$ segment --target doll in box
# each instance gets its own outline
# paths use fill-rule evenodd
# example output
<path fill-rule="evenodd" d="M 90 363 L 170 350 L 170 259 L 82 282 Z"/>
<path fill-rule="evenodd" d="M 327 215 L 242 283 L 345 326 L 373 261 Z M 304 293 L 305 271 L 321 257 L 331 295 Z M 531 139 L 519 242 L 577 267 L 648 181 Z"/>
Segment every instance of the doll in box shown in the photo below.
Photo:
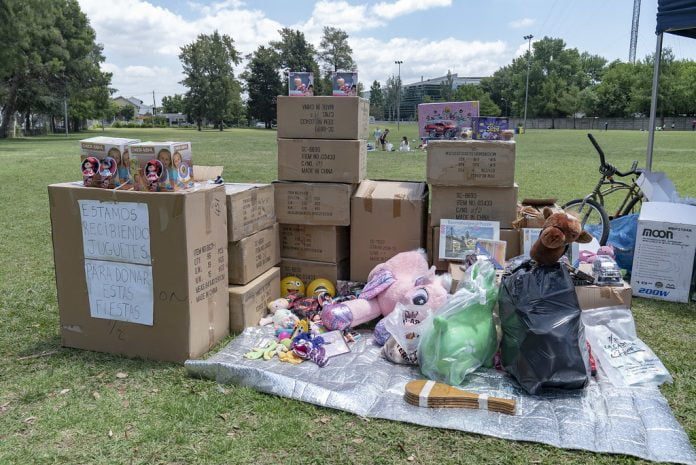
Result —
<path fill-rule="evenodd" d="M 169 149 L 161 149 L 157 156 L 157 160 L 162 164 L 164 172 L 160 178 L 160 182 L 166 190 L 172 190 L 172 171 L 176 171 L 175 170 L 172 163 L 172 155 Z"/>
<path fill-rule="evenodd" d="M 158 159 L 153 159 L 148 161 L 145 167 L 145 179 L 148 191 L 154 192 L 159 190 L 159 182 L 165 171 L 163 165 Z"/>
<path fill-rule="evenodd" d="M 100 181 L 100 187 L 105 188 L 113 188 L 115 183 L 115 177 L 117 169 L 117 164 L 115 159 L 111 157 L 105 157 L 100 164 L 100 169 L 99 173 Z"/>
<path fill-rule="evenodd" d="M 100 164 L 97 158 L 93 157 L 88 157 L 82 162 L 81 169 L 83 176 L 83 183 L 85 187 L 94 187 Z"/>

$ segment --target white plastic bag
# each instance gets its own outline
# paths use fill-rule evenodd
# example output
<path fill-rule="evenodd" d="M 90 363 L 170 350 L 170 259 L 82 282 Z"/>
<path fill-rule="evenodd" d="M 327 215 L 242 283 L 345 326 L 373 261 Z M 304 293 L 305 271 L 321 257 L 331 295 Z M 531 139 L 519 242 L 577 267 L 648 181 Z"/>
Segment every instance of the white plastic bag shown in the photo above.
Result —
<path fill-rule="evenodd" d="M 383 353 L 386 358 L 394 363 L 405 364 L 417 364 L 417 351 L 420 334 L 423 328 L 423 323 L 433 310 L 424 309 L 424 306 L 414 305 L 404 305 L 398 302 L 395 308 L 384 320 L 385 327 L 392 337 L 388 340 L 383 349 Z"/>
<path fill-rule="evenodd" d="M 648 346 L 637 337 L 633 318 L 630 309 L 623 307 L 606 307 L 582 311 L 582 319 L 585 326 L 585 334 L 590 344 L 594 356 L 600 365 L 601 371 L 615 387 L 639 386 L 657 386 L 665 382 L 673 382 L 672 378 L 660 360 Z"/>

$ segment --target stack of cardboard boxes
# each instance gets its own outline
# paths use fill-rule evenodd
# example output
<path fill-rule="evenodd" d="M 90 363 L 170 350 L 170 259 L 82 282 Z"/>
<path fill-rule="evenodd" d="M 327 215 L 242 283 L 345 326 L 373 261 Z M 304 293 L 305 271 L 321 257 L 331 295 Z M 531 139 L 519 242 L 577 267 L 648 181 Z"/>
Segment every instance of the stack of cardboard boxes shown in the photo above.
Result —
<path fill-rule="evenodd" d="M 306 284 L 319 277 L 335 282 L 349 278 L 349 246 L 351 215 L 351 198 L 356 186 L 366 176 L 366 145 L 369 105 L 367 100 L 356 97 L 290 97 L 280 96 L 278 102 L 278 181 L 274 183 L 275 191 L 276 214 L 280 227 L 281 276 L 296 276 Z"/>
<path fill-rule="evenodd" d="M 439 228 L 441 219 L 451 219 L 496 221 L 500 223 L 500 240 L 507 242 L 506 251 L 506 259 L 518 255 L 520 246 L 518 231 L 512 229 L 512 224 L 516 217 L 516 211 L 518 187 L 514 181 L 516 146 L 515 141 L 496 141 L 459 140 L 455 141 L 431 141 L 427 148 L 427 180 L 431 187 L 431 214 L 428 244 L 433 263 L 438 270 L 444 271 L 448 270 L 448 262 L 439 259 Z"/>
<path fill-rule="evenodd" d="M 230 327 L 233 332 L 241 332 L 244 328 L 258 324 L 259 319 L 266 315 L 268 302 L 279 297 L 280 281 L 280 270 L 276 266 L 280 262 L 279 229 L 275 214 L 273 185 L 268 184 L 225 184 L 228 222 L 227 234 L 228 252 L 229 297 Z"/>

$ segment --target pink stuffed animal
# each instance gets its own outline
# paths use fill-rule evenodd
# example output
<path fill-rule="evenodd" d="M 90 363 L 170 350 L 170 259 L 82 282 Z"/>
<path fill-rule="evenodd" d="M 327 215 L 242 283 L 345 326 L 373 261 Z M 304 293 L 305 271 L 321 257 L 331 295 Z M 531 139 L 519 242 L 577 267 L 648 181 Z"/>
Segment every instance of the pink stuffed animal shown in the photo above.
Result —
<path fill-rule="evenodd" d="M 398 302 L 407 305 L 422 305 L 434 310 L 446 303 L 449 285 L 446 277 L 436 277 L 434 267 L 429 269 L 426 256 L 422 250 L 399 253 L 384 263 L 376 266 L 369 274 L 367 284 L 357 299 L 324 307 L 321 316 L 324 326 L 331 330 L 341 330 L 368 322 L 381 315 L 385 316 L 392 312 Z M 377 334 L 380 330 L 379 324 L 375 331 L 378 341 Z M 382 343 L 387 341 L 385 337 Z"/>

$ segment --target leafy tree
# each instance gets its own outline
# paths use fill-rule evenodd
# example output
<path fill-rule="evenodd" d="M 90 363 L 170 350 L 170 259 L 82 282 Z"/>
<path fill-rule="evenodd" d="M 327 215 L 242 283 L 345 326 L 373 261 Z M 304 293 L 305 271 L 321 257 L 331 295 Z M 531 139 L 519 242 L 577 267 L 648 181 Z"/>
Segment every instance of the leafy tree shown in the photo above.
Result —
<path fill-rule="evenodd" d="M 108 86 L 111 74 L 101 72 L 99 65 L 104 60 L 101 47 L 95 42 L 96 36 L 87 19 L 76 0 L 6 0 L 0 3 L 0 76 L 0 106 L 2 110 L 2 123 L 0 127 L 0 137 L 6 137 L 8 127 L 16 111 L 24 114 L 27 123 L 32 113 L 62 114 L 62 103 L 66 97 L 80 105 L 70 115 L 73 128 L 78 129 L 83 118 L 98 118 L 108 106 Z M 85 103 L 83 99 L 95 99 Z"/>
<path fill-rule="evenodd" d="M 399 77 L 393 76 L 387 79 L 384 94 L 384 107 L 385 113 L 384 115 L 386 119 L 392 121 L 396 119 L 397 113 L 396 109 L 397 107 L 397 96 L 401 88 Z"/>
<path fill-rule="evenodd" d="M 182 94 L 176 94 L 172 96 L 166 96 L 162 97 L 161 104 L 161 111 L 165 113 L 184 113 L 185 109 L 184 98 Z"/>
<path fill-rule="evenodd" d="M 253 54 L 246 57 L 249 61 L 246 72 L 241 76 L 246 82 L 246 88 L 248 93 L 247 110 L 248 116 L 264 122 L 267 128 L 271 128 L 272 123 L 276 117 L 276 98 L 282 91 L 282 83 L 280 79 L 278 67 L 278 55 L 271 49 L 261 45 Z"/>
<path fill-rule="evenodd" d="M 182 47 L 180 57 L 186 78 L 180 82 L 188 88 L 185 98 L 185 107 L 187 112 L 197 123 L 200 131 L 203 119 L 207 119 L 214 122 L 221 132 L 223 129 L 225 120 L 241 118 L 241 100 L 240 93 L 241 89 L 234 75 L 233 66 L 240 63 L 240 58 L 232 38 L 226 35 L 222 35 L 216 30 L 213 34 L 207 35 L 203 34 L 199 35 L 196 41 Z"/>
<path fill-rule="evenodd" d="M 135 109 L 133 106 L 129 105 L 125 105 L 121 107 L 120 108 L 116 114 L 120 117 L 121 117 L 127 121 L 129 121 L 134 118 L 135 114 Z"/>
<path fill-rule="evenodd" d="M 383 117 L 384 113 L 384 103 L 385 105 L 384 97 L 380 83 L 376 79 L 372 84 L 370 88 L 370 114 L 376 117 Z"/>
<path fill-rule="evenodd" d="M 501 116 L 501 110 L 493 101 L 487 92 L 480 85 L 466 84 L 465 85 L 459 86 L 454 93 L 453 98 L 454 101 L 479 101 L 479 109 L 481 115 L 490 116 Z"/>
<path fill-rule="evenodd" d="M 352 70 L 355 66 L 352 56 L 353 51 L 348 42 L 348 34 L 344 31 L 334 27 L 327 26 L 323 28 L 323 36 L 320 43 L 320 47 L 318 57 L 324 62 L 326 70 L 332 71 L 345 70 Z"/>
<path fill-rule="evenodd" d="M 317 52 L 313 45 L 306 40 L 305 35 L 301 31 L 288 28 L 284 28 L 279 31 L 282 40 L 270 42 L 270 46 L 277 52 L 279 59 L 279 66 L 287 71 L 306 72 L 313 72 L 315 79 L 314 83 L 315 89 L 315 95 L 322 95 L 330 93 L 331 87 L 326 88 L 326 85 L 321 78 L 319 67 L 315 58 Z M 283 83 L 283 93 L 287 95 L 288 87 L 288 83 L 286 78 Z"/>
<path fill-rule="evenodd" d="M 454 78 L 451 72 L 448 69 L 447 75 L 444 81 L 440 85 L 440 100 L 447 102 L 453 100 L 455 91 L 454 86 Z"/>

